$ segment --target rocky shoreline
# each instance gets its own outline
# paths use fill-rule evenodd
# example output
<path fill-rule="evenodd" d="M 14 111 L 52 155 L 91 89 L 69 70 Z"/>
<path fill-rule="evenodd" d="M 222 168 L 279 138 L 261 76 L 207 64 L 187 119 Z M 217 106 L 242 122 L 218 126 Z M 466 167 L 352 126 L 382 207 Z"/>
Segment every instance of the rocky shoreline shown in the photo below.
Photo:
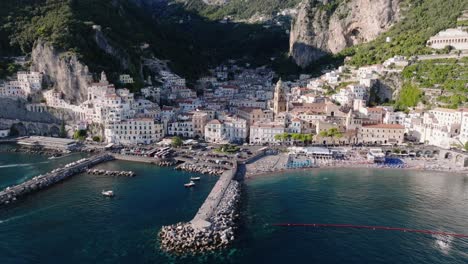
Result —
<path fill-rule="evenodd" d="M 210 166 L 197 164 L 187 163 L 183 163 L 174 168 L 177 170 L 181 170 L 203 174 L 216 175 L 220 176 L 221 175 L 226 171 L 223 167 L 215 166 Z"/>
<path fill-rule="evenodd" d="M 232 180 L 231 181 L 213 215 L 209 220 L 210 226 L 205 228 L 198 228 L 194 227 L 193 223 L 179 223 L 172 225 L 162 227 L 158 235 L 161 249 L 167 252 L 181 255 L 202 253 L 224 248 L 230 244 L 235 238 L 236 220 L 238 217 L 238 209 L 241 191 L 241 186 L 239 182 Z"/>

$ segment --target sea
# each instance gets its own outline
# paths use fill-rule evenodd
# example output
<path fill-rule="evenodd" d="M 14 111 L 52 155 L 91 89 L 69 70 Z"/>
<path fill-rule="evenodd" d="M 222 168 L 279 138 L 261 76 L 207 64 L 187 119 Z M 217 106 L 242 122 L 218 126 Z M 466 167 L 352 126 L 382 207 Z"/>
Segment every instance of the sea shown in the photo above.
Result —
<path fill-rule="evenodd" d="M 138 175 L 134 178 L 80 174 L 54 186 L 23 198 L 11 205 L 0 208 L 0 263 L 250 263 L 425 263 L 429 264 L 468 263 L 468 238 L 405 232 L 397 230 L 361 229 L 342 227 L 280 226 L 275 224 L 332 224 L 378 226 L 417 229 L 462 234 L 468 234 L 468 175 L 450 173 L 383 169 L 317 169 L 255 177 L 244 180 L 236 240 L 230 247 L 213 253 L 193 256 L 176 256 L 160 251 L 157 234 L 161 226 L 191 220 L 216 182 L 217 177 L 177 171 L 170 167 L 158 167 L 150 164 L 114 161 L 96 166 L 102 169 L 135 171 Z M 0 152 L 0 188 L 16 184 L 82 157 L 79 153 L 51 160 L 43 156 L 33 154 Z M 183 188 L 183 184 L 189 181 L 190 176 L 201 176 L 201 181 L 192 189 Z M 101 191 L 112 189 L 117 195 L 113 198 L 102 197 Z"/>

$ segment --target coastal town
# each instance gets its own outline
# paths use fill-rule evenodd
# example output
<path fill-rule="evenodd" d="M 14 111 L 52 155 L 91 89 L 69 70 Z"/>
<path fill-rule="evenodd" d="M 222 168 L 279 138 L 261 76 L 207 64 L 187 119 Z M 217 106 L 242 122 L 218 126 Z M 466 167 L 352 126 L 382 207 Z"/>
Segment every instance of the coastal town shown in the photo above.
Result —
<path fill-rule="evenodd" d="M 239 216 L 237 211 L 241 190 L 240 181 L 287 171 L 302 171 L 320 168 L 378 168 L 468 172 L 468 107 L 464 104 L 452 108 L 430 95 L 438 87 L 427 87 L 427 99 L 431 104 L 420 103 L 402 110 L 392 103 L 401 91 L 401 84 L 391 87 L 388 83 L 390 78 L 403 75 L 404 69 L 421 61 L 448 58 L 462 59 L 468 56 L 468 34 L 464 26 L 443 31 L 428 40 L 427 46 L 439 51 L 450 45 L 453 49 L 450 53 L 408 57 L 395 56 L 380 64 L 357 67 L 346 64 L 334 69 L 323 70 L 319 75 L 302 74 L 295 79 L 280 78 L 273 70 L 266 66 L 257 67 L 231 60 L 210 70 L 210 74 L 198 79 L 194 85 L 170 70 L 163 70 L 149 76 L 140 90 L 131 89 L 136 77 L 123 72 L 116 83 L 110 82 L 105 72 L 88 76 L 89 81 L 81 99 L 71 100 L 55 86 L 50 84 L 50 77 L 39 71 L 18 71 L 15 76 L 0 82 L 0 99 L 9 115 L 0 118 L 0 143 L 15 146 L 8 151 L 46 154 L 54 159 L 71 152 L 86 153 L 90 156 L 17 185 L 8 187 L 0 193 L 0 205 L 10 205 L 21 197 L 48 187 L 80 173 L 96 175 L 139 177 L 132 171 L 110 171 L 91 168 L 101 163 L 117 160 L 146 163 L 188 172 L 219 176 L 216 184 L 192 220 L 164 227 L 157 233 L 163 250 L 182 254 L 210 251 L 225 247 L 235 239 L 235 221 Z M 196 176 L 182 187 L 189 189 L 198 184 Z M 114 192 L 103 190 L 102 195 L 112 197 Z"/>

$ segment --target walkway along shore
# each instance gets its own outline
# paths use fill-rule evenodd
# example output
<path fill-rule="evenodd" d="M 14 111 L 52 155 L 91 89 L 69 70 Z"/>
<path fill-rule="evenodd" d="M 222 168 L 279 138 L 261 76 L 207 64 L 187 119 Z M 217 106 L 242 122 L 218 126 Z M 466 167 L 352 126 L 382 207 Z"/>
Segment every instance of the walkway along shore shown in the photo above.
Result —
<path fill-rule="evenodd" d="M 54 184 L 64 180 L 70 177 L 83 172 L 92 167 L 103 162 L 109 161 L 114 159 L 113 156 L 106 154 L 101 154 L 88 158 L 84 158 L 66 165 L 64 167 L 56 169 L 46 174 L 37 176 L 23 183 L 7 188 L 0 192 L 0 205 L 5 205 L 17 200 L 20 197 L 48 187 Z"/>
<path fill-rule="evenodd" d="M 192 254 L 210 251 L 227 246 L 234 238 L 235 221 L 238 216 L 237 211 L 240 195 L 240 183 L 234 180 L 238 165 L 235 161 L 233 168 L 223 173 L 202 205 L 195 216 L 190 222 L 186 223 L 181 222 L 174 225 L 163 226 L 158 235 L 160 242 L 161 249 L 165 251 L 180 254 Z"/>

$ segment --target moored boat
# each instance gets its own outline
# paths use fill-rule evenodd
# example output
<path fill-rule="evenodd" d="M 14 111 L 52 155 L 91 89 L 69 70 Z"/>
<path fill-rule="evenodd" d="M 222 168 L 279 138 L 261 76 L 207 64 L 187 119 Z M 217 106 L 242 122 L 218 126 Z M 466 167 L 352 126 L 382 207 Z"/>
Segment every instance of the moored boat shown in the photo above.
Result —
<path fill-rule="evenodd" d="M 114 196 L 114 192 L 111 190 L 107 190 L 109 191 L 103 191 L 100 193 L 104 196 L 108 197 L 112 197 Z"/>
<path fill-rule="evenodd" d="M 198 181 L 202 178 L 198 177 L 191 177 L 190 180 L 193 181 Z"/>
<path fill-rule="evenodd" d="M 194 186 L 195 186 L 195 182 L 194 181 L 190 181 L 189 183 L 184 184 L 184 187 L 189 188 L 190 188 Z"/>

